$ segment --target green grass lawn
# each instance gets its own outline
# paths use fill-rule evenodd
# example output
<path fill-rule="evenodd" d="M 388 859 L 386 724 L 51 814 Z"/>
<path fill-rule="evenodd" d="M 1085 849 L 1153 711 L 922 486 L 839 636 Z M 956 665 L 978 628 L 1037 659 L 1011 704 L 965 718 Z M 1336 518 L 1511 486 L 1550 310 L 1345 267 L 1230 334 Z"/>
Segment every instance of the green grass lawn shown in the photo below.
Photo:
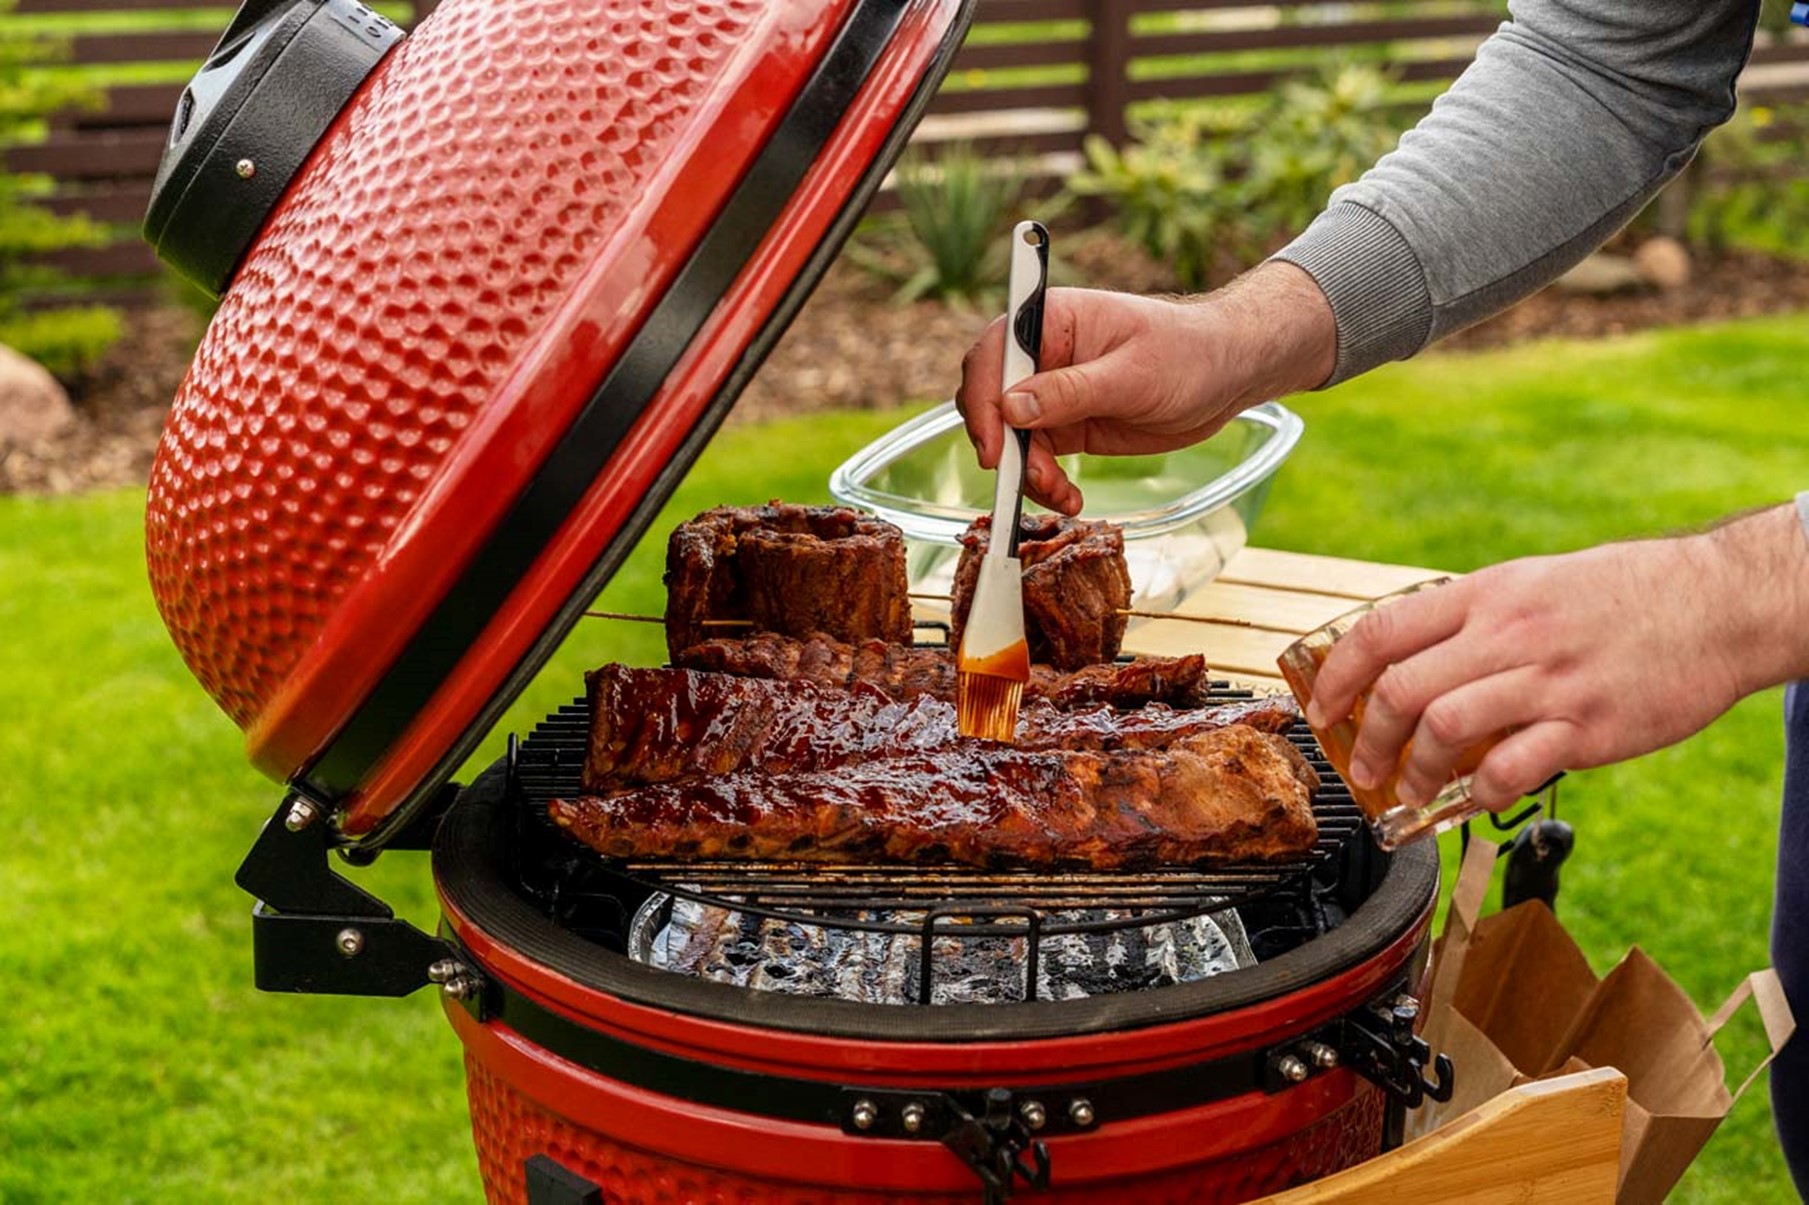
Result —
<path fill-rule="evenodd" d="M 152 609 L 140 560 L 140 496 L 117 493 L 66 500 L 0 499 L 0 831 L 0 955 L 9 1003 L 0 1026 L 0 1201 L 409 1201 L 477 1201 L 479 1190 L 463 1104 L 458 1050 L 431 997 L 375 1002 L 259 996 L 250 985 L 247 906 L 230 877 L 279 792 L 245 767 L 237 734 L 183 671 Z M 1733 509 L 1783 498 L 1809 482 L 1803 366 L 1809 345 L 1801 320 L 1770 320 L 1591 344 L 1548 344 L 1483 356 L 1429 358 L 1299 402 L 1310 435 L 1277 485 L 1257 537 L 1272 546 L 1455 568 L 1702 522 Z M 1765 960 L 1781 748 L 1777 696 L 1754 698 L 1687 745 L 1626 767 L 1573 776 L 1562 806 L 1580 832 L 1560 911 L 1600 970 L 1638 941 L 1707 1005 Z M 667 518 L 604 597 L 616 609 L 657 608 L 659 547 L 671 522 L 711 502 L 822 498 L 829 468 L 900 417 L 873 413 L 727 430 L 687 481 Z M 1788 1200 L 1762 1089 L 1740 1105 L 1686 1181 L 1680 1199 L 1699 1202 Z M 510 718 L 517 729 L 576 691 L 581 670 L 613 657 L 649 660 L 660 655 L 658 630 L 595 622 L 577 633 Z M 408 915 L 428 923 L 434 914 L 423 855 L 387 856 L 364 878 Z M 1757 1025 L 1746 1024 L 1722 1044 L 1738 1067 L 1755 1057 Z"/>

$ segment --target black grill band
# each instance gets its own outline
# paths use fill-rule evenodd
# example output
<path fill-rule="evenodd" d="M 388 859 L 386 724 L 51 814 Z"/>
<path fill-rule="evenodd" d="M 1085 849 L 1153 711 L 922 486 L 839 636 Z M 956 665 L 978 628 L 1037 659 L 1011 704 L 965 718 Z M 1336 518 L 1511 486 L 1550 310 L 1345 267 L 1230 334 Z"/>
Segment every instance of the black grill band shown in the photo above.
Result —
<path fill-rule="evenodd" d="M 481 1011 L 485 1022 L 503 1025 L 547 1052 L 611 1080 L 692 1103 L 773 1119 L 849 1128 L 851 1104 L 863 1100 L 893 1104 L 917 1095 L 932 1113 L 951 1099 L 978 1114 L 984 1088 L 912 1091 L 804 1079 L 701 1062 L 623 1041 L 549 1010 L 492 977 L 484 984 Z M 1266 1089 L 1267 1051 L 1255 1050 L 1163 1071 L 1123 1077 L 1021 1086 L 1002 1085 L 1016 1100 L 1041 1102 L 1048 1118 L 1046 1136 L 1083 1132 L 1111 1123 L 1191 1109 Z M 1072 1104 L 1086 1102 L 1088 1121 L 1083 1125 L 1074 1120 Z M 1406 986 L 1403 977 L 1380 995 L 1391 997 Z M 467 966 L 479 963 L 452 940 Z M 909 1137 L 887 1124 L 888 1137 Z M 926 1131 L 915 1137 L 934 1141 L 940 1135 Z"/>

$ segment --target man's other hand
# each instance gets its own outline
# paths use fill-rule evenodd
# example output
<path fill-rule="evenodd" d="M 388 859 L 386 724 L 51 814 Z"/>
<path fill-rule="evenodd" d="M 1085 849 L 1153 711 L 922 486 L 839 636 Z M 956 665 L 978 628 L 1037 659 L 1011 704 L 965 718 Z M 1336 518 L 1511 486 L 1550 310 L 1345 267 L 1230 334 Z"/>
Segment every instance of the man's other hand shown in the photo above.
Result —
<path fill-rule="evenodd" d="M 1494 735 L 1513 730 L 1483 758 L 1472 779 L 1472 796 L 1480 805 L 1500 811 L 1562 770 L 1590 768 L 1637 756 L 1692 736 L 1747 694 L 1809 673 L 1809 549 L 1793 508 L 1780 506 L 1699 535 L 1610 545 L 1570 554 L 1508 562 L 1391 604 L 1367 616 L 1334 647 L 1319 673 L 1309 717 L 1318 726 L 1350 716 L 1358 694 L 1369 691 L 1350 767 L 1353 782 L 1368 789 L 1385 779 L 1412 741 L 1399 781 L 1400 802 L 1421 806 L 1450 779 L 1463 752 Z"/>

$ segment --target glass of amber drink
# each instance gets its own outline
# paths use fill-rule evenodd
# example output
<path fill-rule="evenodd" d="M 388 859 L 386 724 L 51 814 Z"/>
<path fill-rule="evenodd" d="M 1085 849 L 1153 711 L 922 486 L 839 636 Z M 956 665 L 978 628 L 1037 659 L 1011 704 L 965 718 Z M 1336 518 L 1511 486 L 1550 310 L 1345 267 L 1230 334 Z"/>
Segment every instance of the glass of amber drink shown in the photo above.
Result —
<path fill-rule="evenodd" d="M 1350 782 L 1349 763 L 1369 693 L 1359 694 L 1352 715 L 1328 727 L 1312 727 L 1324 754 L 1346 783 L 1369 822 L 1379 846 L 1390 851 L 1416 839 L 1441 832 L 1477 815 L 1482 809 L 1471 801 L 1470 778 L 1485 755 L 1507 734 L 1501 732 L 1466 750 L 1450 780 L 1429 802 L 1419 806 L 1404 805 L 1397 797 L 1399 775 L 1411 752 L 1411 742 L 1403 749 L 1395 769 L 1374 789 L 1363 789 Z M 1366 615 L 1401 598 L 1445 584 L 1449 579 L 1443 578 L 1410 587 L 1368 603 L 1305 635 L 1282 654 L 1277 664 L 1304 710 L 1313 698 L 1317 674 L 1333 646 Z"/>

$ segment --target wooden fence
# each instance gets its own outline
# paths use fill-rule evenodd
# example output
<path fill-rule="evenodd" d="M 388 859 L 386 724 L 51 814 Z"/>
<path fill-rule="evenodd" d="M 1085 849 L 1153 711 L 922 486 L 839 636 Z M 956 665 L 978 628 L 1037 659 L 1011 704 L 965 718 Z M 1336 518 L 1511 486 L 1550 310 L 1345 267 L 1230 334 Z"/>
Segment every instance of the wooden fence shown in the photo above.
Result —
<path fill-rule="evenodd" d="M 1288 0 L 1259 6 L 1244 0 L 980 0 L 977 24 L 919 134 L 919 141 L 970 140 L 982 148 L 1034 157 L 1056 175 L 1074 164 L 1088 133 L 1124 141 L 1128 114 L 1151 101 L 1241 97 L 1266 91 L 1282 76 L 1335 52 L 1389 63 L 1409 86 L 1449 80 L 1467 65 L 1477 43 L 1498 25 L 1505 6 L 1497 0 L 1447 0 L 1427 5 Z M 81 33 L 73 38 L 72 58 L 78 64 L 130 65 L 135 78 L 154 76 L 158 82 L 120 83 L 107 88 L 102 108 L 58 115 L 45 142 L 0 151 L 8 168 L 54 177 L 53 207 L 116 225 L 120 240 L 110 246 L 62 253 L 53 261 L 76 277 L 142 290 L 158 266 L 136 236 L 170 116 L 188 72 L 211 49 L 218 30 L 159 26 L 155 15 L 172 11 L 168 0 L 18 0 L 17 11 L 24 14 L 139 13 L 148 16 L 130 31 Z M 1782 40 L 1758 49 L 1745 88 L 1778 100 L 1809 99 L 1809 43 Z M 436 0 L 418 0 L 415 12 L 429 12 Z"/>

